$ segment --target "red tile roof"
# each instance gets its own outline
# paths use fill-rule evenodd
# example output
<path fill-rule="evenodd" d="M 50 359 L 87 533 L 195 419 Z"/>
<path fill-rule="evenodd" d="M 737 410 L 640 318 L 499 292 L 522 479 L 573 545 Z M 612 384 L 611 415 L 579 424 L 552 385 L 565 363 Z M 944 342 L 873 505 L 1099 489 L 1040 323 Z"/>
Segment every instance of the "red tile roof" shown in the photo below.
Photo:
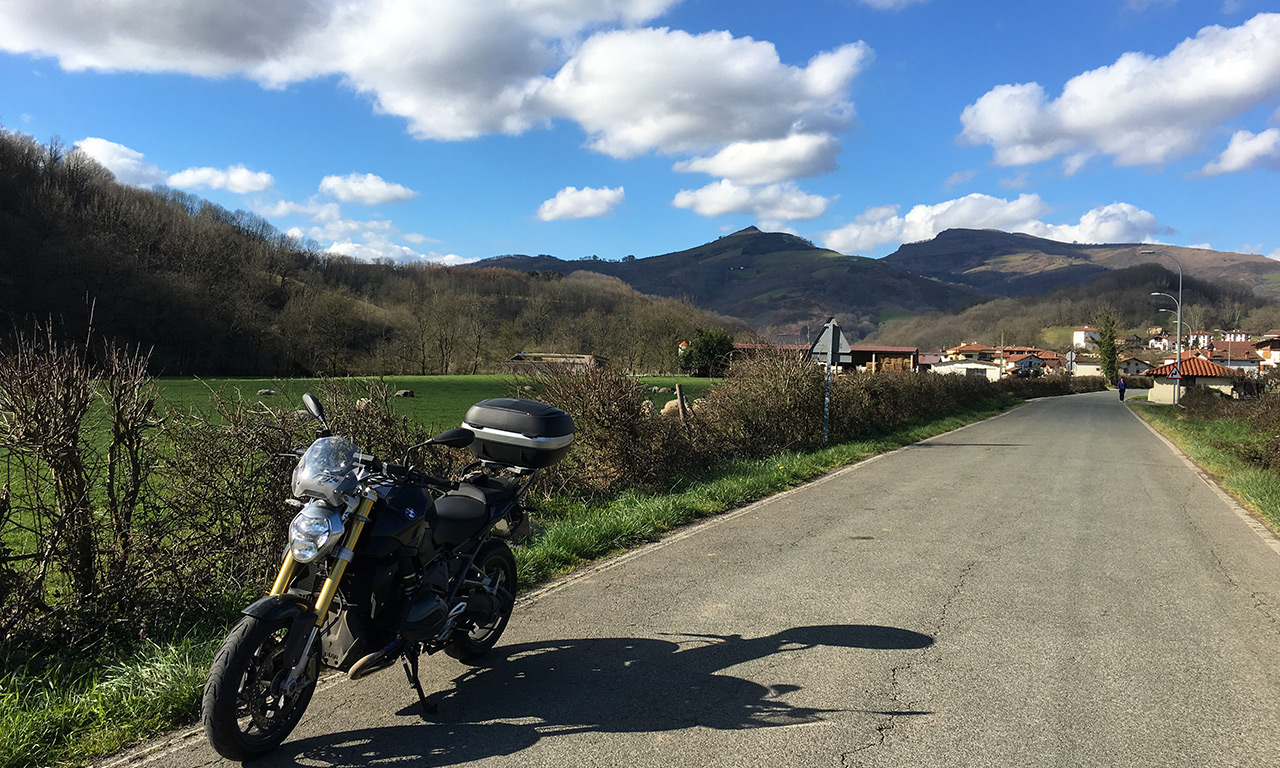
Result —
<path fill-rule="evenodd" d="M 1236 377 L 1245 375 L 1240 371 L 1231 369 L 1200 357 L 1184 357 L 1179 367 L 1180 375 L 1184 377 Z M 1149 370 L 1146 375 L 1159 378 L 1166 377 L 1171 373 L 1174 367 L 1173 362 Z"/>

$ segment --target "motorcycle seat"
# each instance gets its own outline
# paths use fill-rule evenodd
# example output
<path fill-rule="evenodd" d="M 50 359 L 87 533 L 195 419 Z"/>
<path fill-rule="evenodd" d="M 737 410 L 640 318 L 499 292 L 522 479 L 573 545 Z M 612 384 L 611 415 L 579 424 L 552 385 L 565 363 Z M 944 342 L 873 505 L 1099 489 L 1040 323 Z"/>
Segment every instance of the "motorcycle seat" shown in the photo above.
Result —
<path fill-rule="evenodd" d="M 489 500 L 481 489 L 471 484 L 461 484 L 458 489 L 448 492 L 435 500 L 432 533 L 433 542 L 437 547 L 456 546 L 474 537 L 480 533 L 489 520 L 490 512 Z"/>

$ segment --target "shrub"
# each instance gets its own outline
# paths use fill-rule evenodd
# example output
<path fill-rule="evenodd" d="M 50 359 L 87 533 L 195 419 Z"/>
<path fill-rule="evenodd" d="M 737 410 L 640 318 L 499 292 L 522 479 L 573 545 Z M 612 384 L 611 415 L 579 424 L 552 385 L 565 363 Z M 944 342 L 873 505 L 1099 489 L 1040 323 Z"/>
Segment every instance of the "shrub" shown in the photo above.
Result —
<path fill-rule="evenodd" d="M 636 381 L 615 370 L 606 368 L 588 370 L 582 373 L 544 372 L 518 383 L 518 389 L 532 385 L 539 393 L 539 399 L 564 410 L 575 420 L 575 445 L 563 461 L 545 472 L 538 486 L 544 494 L 550 489 L 576 496 L 597 497 L 614 495 L 628 488 L 649 489 L 665 485 L 674 477 L 695 476 L 712 464 L 712 457 L 695 446 L 698 430 L 695 425 L 683 425 L 680 420 L 654 414 Z"/>

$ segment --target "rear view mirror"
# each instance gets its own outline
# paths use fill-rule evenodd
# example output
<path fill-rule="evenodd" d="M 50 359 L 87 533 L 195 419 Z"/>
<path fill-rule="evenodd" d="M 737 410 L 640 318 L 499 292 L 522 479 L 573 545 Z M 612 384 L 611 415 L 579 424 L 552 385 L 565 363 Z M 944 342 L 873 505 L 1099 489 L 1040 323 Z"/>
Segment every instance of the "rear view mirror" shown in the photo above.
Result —
<path fill-rule="evenodd" d="M 456 427 L 444 431 L 434 437 L 430 441 L 432 444 L 441 445 L 452 448 L 463 448 L 468 446 L 474 441 L 474 433 L 470 430 L 460 427 Z"/>

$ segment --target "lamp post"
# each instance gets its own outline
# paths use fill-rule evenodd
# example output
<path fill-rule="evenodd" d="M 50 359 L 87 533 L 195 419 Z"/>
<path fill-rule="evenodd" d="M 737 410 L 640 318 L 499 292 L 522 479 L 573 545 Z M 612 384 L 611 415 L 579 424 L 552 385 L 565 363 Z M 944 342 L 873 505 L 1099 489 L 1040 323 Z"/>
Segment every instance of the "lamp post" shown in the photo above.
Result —
<path fill-rule="evenodd" d="M 1171 259 L 1178 267 L 1178 296 L 1174 300 L 1177 307 L 1176 317 L 1177 323 L 1176 357 L 1174 371 L 1178 372 L 1180 377 L 1182 332 L 1181 326 L 1182 292 L 1182 265 L 1177 259 L 1165 252 L 1152 249 L 1144 249 L 1139 251 L 1139 255 L 1162 255 Z M 1175 380 L 1174 399 L 1175 407 L 1179 402 L 1181 378 Z M 1173 299 L 1171 295 L 1163 293 L 1153 292 L 1152 295 L 1161 295 L 1168 296 Z"/>
<path fill-rule="evenodd" d="M 1175 314 L 1177 339 L 1176 342 L 1176 356 L 1173 370 L 1178 374 L 1178 378 L 1174 380 L 1174 386 L 1173 405 L 1178 405 L 1180 397 L 1180 387 L 1181 379 L 1180 375 L 1181 357 L 1181 303 L 1170 294 L 1158 292 L 1154 292 L 1150 295 L 1157 296 L 1165 296 L 1174 301 L 1177 307 L 1176 311 L 1165 308 L 1160 308 L 1158 312 L 1169 312 Z"/>

